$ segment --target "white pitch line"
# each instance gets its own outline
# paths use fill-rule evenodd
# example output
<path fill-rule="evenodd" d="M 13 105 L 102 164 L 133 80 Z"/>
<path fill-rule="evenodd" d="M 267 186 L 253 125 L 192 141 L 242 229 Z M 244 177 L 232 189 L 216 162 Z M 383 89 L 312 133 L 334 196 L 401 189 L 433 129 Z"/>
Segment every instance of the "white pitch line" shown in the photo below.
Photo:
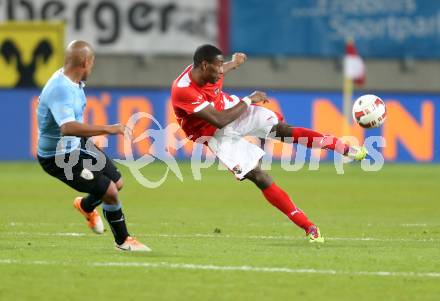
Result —
<path fill-rule="evenodd" d="M 197 233 L 193 234 L 138 234 L 137 237 L 179 238 L 205 238 L 228 239 L 247 239 L 270 240 L 287 240 L 289 241 L 304 240 L 305 238 L 301 236 L 276 236 L 254 235 L 238 235 L 216 234 L 208 234 Z M 421 239 L 391 238 L 361 237 L 324 237 L 328 241 L 349 241 L 394 242 L 440 242 L 440 239 L 433 238 Z M 22 231 L 18 232 L 6 232 L 0 233 L 0 235 L 19 236 L 49 236 L 82 237 L 87 235 L 85 233 L 63 232 L 57 232 L 53 233 L 49 232 L 25 232 Z"/>
<path fill-rule="evenodd" d="M 284 236 L 277 236 L 251 235 L 247 236 L 235 235 L 209 234 L 190 234 L 186 235 L 174 234 L 139 234 L 135 236 L 142 237 L 153 237 L 176 238 L 221 238 L 244 239 L 250 239 L 273 240 L 304 240 L 304 237 Z M 385 238 L 363 237 L 325 237 L 326 240 L 355 241 L 368 241 L 391 242 L 439 242 L 440 240 L 432 238 L 426 239 L 416 239 L 394 238 Z"/>
<path fill-rule="evenodd" d="M 200 270 L 231 271 L 245 271 L 258 272 L 281 273 L 304 273 L 332 275 L 370 276 L 421 277 L 440 277 L 440 272 L 401 272 L 379 271 L 350 271 L 330 270 L 308 269 L 296 269 L 284 267 L 266 267 L 244 266 L 228 266 L 206 265 L 196 264 L 178 263 L 158 262 L 160 263 L 130 262 L 110 262 L 106 263 L 94 263 L 93 266 L 103 266 L 110 267 L 114 266 L 125 267 L 127 266 L 132 267 L 159 268 L 179 269 Z"/>
<path fill-rule="evenodd" d="M 440 272 L 408 272 L 386 271 L 351 271 L 335 270 L 305 269 L 297 269 L 285 267 L 270 267 L 244 266 L 231 266 L 209 265 L 186 263 L 178 263 L 160 262 L 156 263 L 148 262 L 103 262 L 85 263 L 85 264 L 70 262 L 46 261 L 37 260 L 35 261 L 23 261 L 12 259 L 0 259 L 0 264 L 7 265 L 55 265 L 59 266 L 74 265 L 82 265 L 96 267 L 133 267 L 140 268 L 163 269 L 190 270 L 226 271 L 237 272 L 243 271 L 246 272 L 269 273 L 309 274 L 336 275 L 361 276 L 399 277 L 437 278 L 440 278 Z"/>
<path fill-rule="evenodd" d="M 28 222 L 10 222 L 8 225 L 12 227 L 26 227 L 31 226 L 29 227 L 36 226 L 50 226 L 59 225 L 59 223 L 41 222 L 36 223 Z M 84 224 L 82 223 L 68 223 L 65 225 L 74 226 L 80 226 Z"/>
<path fill-rule="evenodd" d="M 440 224 L 436 224 L 418 223 L 409 223 L 393 224 L 389 224 L 385 223 L 381 224 L 382 223 L 377 224 L 373 224 L 369 223 L 366 225 L 369 227 L 405 227 L 403 228 L 412 227 L 438 227 L 439 225 Z"/>
<path fill-rule="evenodd" d="M 59 233 L 53 233 L 57 236 L 85 236 L 85 234 L 83 233 L 69 233 L 61 232 Z"/>
<path fill-rule="evenodd" d="M 425 223 L 408 223 L 406 224 L 402 224 L 399 226 L 406 227 L 426 227 L 429 225 Z"/>
<path fill-rule="evenodd" d="M 374 224 L 369 223 L 365 226 L 372 227 L 431 227 L 439 227 L 440 224 L 436 223 L 406 223 L 394 224 L 392 223 Z M 14 227 L 42 226 L 59 226 L 61 223 L 49 222 L 16 222 L 12 222 L 0 223 L 0 225 L 4 225 Z M 292 224 L 289 222 L 275 222 L 265 225 L 273 225 L 278 227 L 280 226 L 291 227 Z M 251 227 L 256 226 L 260 227 L 262 225 L 258 223 L 247 223 L 241 226 Z M 64 225 L 73 226 L 82 226 L 84 223 L 75 222 L 71 222 Z M 166 226 L 172 225 L 172 223 L 166 222 L 157 223 Z M 133 223 L 129 222 L 128 225 L 133 226 L 138 225 L 137 223 Z M 205 224 L 200 222 L 194 224 Z"/>
<path fill-rule="evenodd" d="M 78 237 L 87 235 L 85 233 L 65 232 L 25 232 L 22 231 L 18 232 L 6 232 L 0 233 L 0 235 L 20 236 L 69 236 Z"/>
<path fill-rule="evenodd" d="M 74 233 L 64 232 L 56 232 L 58 233 L 53 233 L 54 236 L 72 236 L 77 237 L 84 236 L 87 234 L 83 233 L 78 233 L 72 232 Z M 41 233 L 45 235 L 50 234 L 48 233 Z"/>
<path fill-rule="evenodd" d="M 10 223 L 2 224 L 12 227 L 35 227 L 54 226 L 58 226 L 61 224 L 60 223 L 40 222 L 36 223 L 28 222 L 8 222 Z M 67 224 L 62 224 L 64 225 L 77 227 L 78 226 L 82 227 L 85 224 L 83 223 L 65 223 Z M 134 223 L 130 223 L 130 222 L 126 224 L 130 226 L 136 225 Z M 1 222 L 0 225 L 2 225 Z"/>

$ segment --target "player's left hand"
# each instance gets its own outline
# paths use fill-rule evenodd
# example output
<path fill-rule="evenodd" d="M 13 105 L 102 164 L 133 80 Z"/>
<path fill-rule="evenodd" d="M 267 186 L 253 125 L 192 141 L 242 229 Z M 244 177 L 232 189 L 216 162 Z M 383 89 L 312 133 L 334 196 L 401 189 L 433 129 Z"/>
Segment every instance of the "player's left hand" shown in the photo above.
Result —
<path fill-rule="evenodd" d="M 247 58 L 246 54 L 242 53 L 234 53 L 232 56 L 232 62 L 234 63 L 235 67 L 236 68 L 244 64 L 247 59 Z"/>

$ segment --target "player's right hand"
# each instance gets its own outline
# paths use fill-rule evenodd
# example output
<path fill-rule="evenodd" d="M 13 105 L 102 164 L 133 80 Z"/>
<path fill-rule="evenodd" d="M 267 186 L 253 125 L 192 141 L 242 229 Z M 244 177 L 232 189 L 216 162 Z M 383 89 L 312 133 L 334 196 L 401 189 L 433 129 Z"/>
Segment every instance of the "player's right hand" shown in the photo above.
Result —
<path fill-rule="evenodd" d="M 130 128 L 123 124 L 118 123 L 118 124 L 109 125 L 108 128 L 108 133 L 114 135 L 120 134 L 123 135 L 128 135 L 129 138 L 133 137 L 132 136 L 132 131 Z"/>
<path fill-rule="evenodd" d="M 265 92 L 257 91 L 255 91 L 250 95 L 247 97 L 250 98 L 252 102 L 253 103 L 257 103 L 261 102 L 266 103 L 268 102 L 268 100 L 267 96 Z"/>

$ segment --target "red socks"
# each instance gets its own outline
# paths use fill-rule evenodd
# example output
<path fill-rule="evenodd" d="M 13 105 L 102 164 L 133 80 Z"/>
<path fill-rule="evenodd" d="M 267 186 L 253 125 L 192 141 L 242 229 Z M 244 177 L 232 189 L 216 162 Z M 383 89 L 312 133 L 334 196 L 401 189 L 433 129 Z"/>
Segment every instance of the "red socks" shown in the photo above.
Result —
<path fill-rule="evenodd" d="M 280 188 L 273 182 L 270 186 L 262 190 L 265 197 L 270 203 L 281 211 L 292 221 L 297 225 L 307 231 L 310 226 L 314 225 L 300 209 L 295 206 L 295 205 L 291 200 L 287 193 Z"/>
<path fill-rule="evenodd" d="M 318 132 L 305 128 L 300 128 L 294 127 L 296 128 L 292 128 L 292 138 L 294 139 L 293 143 L 300 143 L 310 148 L 314 147 L 318 147 L 335 151 L 341 154 L 347 154 L 349 150 L 349 146 L 337 138 L 333 136 L 329 135 L 324 135 Z M 302 138 L 304 141 L 300 141 L 300 138 Z M 305 144 L 306 139 L 307 137 L 307 143 Z"/>

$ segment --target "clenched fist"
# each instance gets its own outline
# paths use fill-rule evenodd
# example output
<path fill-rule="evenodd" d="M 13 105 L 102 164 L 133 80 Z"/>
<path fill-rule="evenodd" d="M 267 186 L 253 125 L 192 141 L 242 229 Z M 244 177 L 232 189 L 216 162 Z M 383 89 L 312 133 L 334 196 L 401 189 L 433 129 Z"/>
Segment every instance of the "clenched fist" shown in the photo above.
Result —
<path fill-rule="evenodd" d="M 234 53 L 232 56 L 232 62 L 234 63 L 235 67 L 236 68 L 244 64 L 247 59 L 247 58 L 246 54 L 242 53 Z"/>
<path fill-rule="evenodd" d="M 268 102 L 268 100 L 267 96 L 265 92 L 257 91 L 255 91 L 250 95 L 247 97 L 250 98 L 252 102 L 253 103 L 257 103 L 261 102 L 266 103 Z"/>

